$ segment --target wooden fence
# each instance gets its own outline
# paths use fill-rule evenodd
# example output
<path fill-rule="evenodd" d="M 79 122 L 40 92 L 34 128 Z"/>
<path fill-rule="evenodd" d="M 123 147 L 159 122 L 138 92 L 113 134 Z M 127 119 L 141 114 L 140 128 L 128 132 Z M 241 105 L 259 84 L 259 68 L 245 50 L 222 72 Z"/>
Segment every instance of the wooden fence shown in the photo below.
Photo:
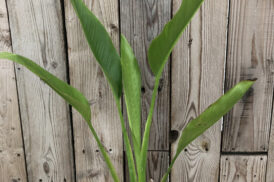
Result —
<path fill-rule="evenodd" d="M 166 67 L 158 90 L 159 94 L 153 120 L 148 159 L 148 182 L 158 182 L 175 151 L 178 136 L 188 121 L 195 117 L 227 90 L 242 79 L 259 78 L 254 86 L 224 119 L 206 132 L 186 148 L 178 160 L 170 176 L 171 182 L 230 182 L 235 181 L 244 182 L 274 182 L 274 121 L 272 126 L 274 74 L 274 0 L 206 0 L 188 27 L 174 50 Z M 77 112 L 69 107 L 58 95 L 31 73 L 19 65 L 14 65 L 10 62 L 1 60 L 0 65 L 0 182 L 92 182 L 112 181 L 111 177 L 94 140 L 86 124 Z M 55 75 L 82 91 L 89 100 L 92 111 L 92 121 L 118 172 L 119 177 L 125 181 L 129 181 L 126 174 L 121 130 L 118 116 L 113 97 L 102 72 L 95 61 L 83 35 L 81 27 L 69 0 L 0 0 L 0 51 L 12 51 L 30 58 Z M 146 52 L 151 41 L 155 37 L 180 6 L 181 0 L 85 0 L 87 5 L 105 25 L 113 40 L 117 49 L 119 49 L 119 32 L 123 33 L 131 43 L 142 71 L 142 115 L 143 125 L 148 113 L 154 78 L 146 60 Z"/>

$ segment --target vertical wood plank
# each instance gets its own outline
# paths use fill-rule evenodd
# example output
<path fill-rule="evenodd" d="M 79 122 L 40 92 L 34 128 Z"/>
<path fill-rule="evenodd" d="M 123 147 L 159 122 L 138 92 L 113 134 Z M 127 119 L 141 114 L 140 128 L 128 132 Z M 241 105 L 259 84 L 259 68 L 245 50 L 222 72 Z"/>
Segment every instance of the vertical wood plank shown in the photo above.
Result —
<path fill-rule="evenodd" d="M 244 1 L 231 0 L 230 10 L 228 42 L 228 54 L 226 74 L 226 82 L 225 89 L 227 90 L 241 80 L 254 78 L 258 78 L 252 89 L 243 98 L 224 119 L 224 129 L 222 150 L 227 152 L 231 151 L 242 152 L 267 151 L 268 147 L 273 91 L 274 75 L 273 77 L 274 63 L 274 4 L 273 0 L 266 0 L 262 1 L 252 0 L 242 0 Z"/>
<path fill-rule="evenodd" d="M 74 181 L 73 162 L 70 121 L 68 111 L 68 106 L 65 101 L 37 77 L 29 71 L 21 66 L 17 65 L 16 70 L 20 106 L 23 130 L 28 176 L 28 181 Z M 64 47 L 62 15 L 60 1 L 50 0 L 36 1 L 38 0 L 7 0 L 9 14 L 13 48 L 14 52 L 27 57 L 35 61 L 40 65 L 61 79 L 66 81 L 66 59 Z"/>
<path fill-rule="evenodd" d="M 177 147 L 176 135 L 179 135 L 188 122 L 196 117 L 213 102 L 219 98 L 223 92 L 223 83 L 226 46 L 226 32 L 228 8 L 228 0 L 209 0 L 204 2 L 201 8 L 195 16 L 172 53 L 172 71 L 171 124 L 171 132 L 175 138 L 175 142 L 171 145 L 172 157 L 175 154 Z M 218 182 L 220 149 L 221 131 L 221 123 L 218 122 L 186 148 L 176 162 L 171 173 L 171 181 L 183 181 L 187 182 L 202 181 Z M 180 6 L 182 0 L 173 0 L 173 15 Z"/>
<path fill-rule="evenodd" d="M 21 131 L 20 117 L 17 94 L 16 82 L 15 81 L 14 65 L 12 62 L 8 61 L 1 60 L 0 63 L 0 181 L 11 181 L 15 182 L 19 181 L 26 182 L 27 180 L 26 174 L 24 154 L 23 145 L 23 141 Z M 7 51 L 11 52 L 12 50 L 7 10 L 5 0 L 0 0 L 0 51 Z"/>
<path fill-rule="evenodd" d="M 130 43 L 134 51 L 141 70 L 142 84 L 142 119 L 143 131 L 150 106 L 150 102 L 154 85 L 154 78 L 153 74 L 150 70 L 147 60 L 147 51 L 151 42 L 162 30 L 166 22 L 170 19 L 171 11 L 171 0 L 161 0 L 157 1 L 151 0 L 136 1 L 128 0 L 121 0 L 120 3 L 121 31 L 126 37 Z M 165 68 L 161 82 L 158 91 L 158 96 L 155 108 L 150 137 L 149 150 L 169 150 L 169 144 L 168 137 L 169 131 L 169 113 L 170 109 L 169 102 L 170 101 L 169 94 L 170 93 L 169 86 L 169 62 Z"/>
<path fill-rule="evenodd" d="M 171 14 L 171 0 L 144 0 L 140 1 L 124 0 L 120 0 L 121 33 L 123 33 L 130 43 L 138 60 L 141 71 L 142 83 L 142 89 L 141 87 L 142 95 L 142 131 L 143 133 L 150 106 L 150 102 L 153 90 L 155 78 L 149 67 L 147 59 L 147 51 L 151 42 L 162 30 L 166 22 L 169 21 Z M 148 150 L 150 150 L 148 157 L 148 163 L 147 180 L 154 179 L 154 181 L 160 181 L 160 175 L 161 177 L 168 164 L 169 147 L 169 143 L 170 97 L 170 85 L 169 62 L 165 67 L 158 91 L 151 129 L 150 136 L 149 146 Z M 163 158 L 159 158 L 155 164 L 155 157 L 165 156 Z M 157 169 L 154 168 L 156 163 L 158 164 Z M 126 109 L 124 109 L 124 113 L 126 113 Z"/>
<path fill-rule="evenodd" d="M 118 172 L 120 179 L 123 179 L 123 152 L 122 133 L 119 119 L 113 96 L 109 86 L 90 49 L 85 38 L 79 21 L 71 5 L 69 0 L 65 0 L 66 28 L 67 28 L 68 50 L 69 60 L 70 80 L 72 85 L 82 91 L 86 97 L 90 100 L 92 115 L 92 123 L 98 135 L 109 154 L 114 166 Z M 75 145 L 76 175 L 76 180 L 80 182 L 103 181 L 105 182 L 113 180 L 106 165 L 100 153 L 96 143 L 86 123 L 77 112 L 73 110 L 74 139 Z M 100 20 L 104 25 L 111 36 L 118 51 L 119 49 L 119 36 L 118 1 L 108 0 L 84 0 L 86 4 Z"/>
<path fill-rule="evenodd" d="M 238 155 L 224 155 L 221 157 L 220 176 L 220 182 L 264 182 L 265 180 L 266 166 L 267 160 L 267 156 L 263 155 L 250 156 Z"/>
<path fill-rule="evenodd" d="M 269 145 L 268 158 L 267 165 L 267 169 L 266 182 L 273 182 L 274 180 L 274 172 L 273 174 L 274 168 L 274 123 L 273 119 L 274 120 L 273 116 L 274 112 L 274 109 L 272 108 L 273 109 L 272 116 L 272 123 L 270 136 Z"/>

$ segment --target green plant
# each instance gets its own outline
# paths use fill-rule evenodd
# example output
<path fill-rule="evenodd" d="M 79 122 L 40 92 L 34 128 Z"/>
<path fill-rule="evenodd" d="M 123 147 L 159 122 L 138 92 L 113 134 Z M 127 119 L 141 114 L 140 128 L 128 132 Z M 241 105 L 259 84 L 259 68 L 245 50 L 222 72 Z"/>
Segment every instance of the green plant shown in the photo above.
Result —
<path fill-rule="evenodd" d="M 131 48 L 125 37 L 121 34 L 121 57 L 117 52 L 105 28 L 81 0 L 70 0 L 79 18 L 88 43 L 93 53 L 101 67 L 112 89 L 120 117 L 121 124 L 129 169 L 130 182 L 145 182 L 146 178 L 147 148 L 148 149 L 150 130 L 157 91 L 161 75 L 166 62 L 175 44 L 195 13 L 199 8 L 204 0 L 183 0 L 182 5 L 171 21 L 168 22 L 160 35 L 153 40 L 148 52 L 148 59 L 150 67 L 155 77 L 155 81 L 148 118 L 145 127 L 144 136 L 142 141 L 141 134 L 141 92 L 141 79 L 139 67 L 137 61 Z M 96 141 L 115 182 L 119 181 L 117 174 L 103 145 L 99 139 L 91 123 L 91 114 L 90 107 L 87 100 L 83 94 L 77 90 L 48 72 L 32 61 L 19 55 L 4 52 L 0 54 L 0 58 L 11 60 L 24 66 L 38 76 L 61 96 L 81 114 L 86 121 Z M 178 156 L 185 147 L 215 123 L 232 108 L 235 103 L 240 99 L 253 84 L 255 80 L 246 80 L 239 83 L 205 110 L 202 114 L 195 119 L 189 122 L 182 132 L 178 144 L 177 150 L 168 170 L 162 178 L 162 182 L 166 181 L 173 165 Z M 133 147 L 131 147 L 129 135 L 126 129 L 121 109 L 120 101 L 123 88 L 130 128 L 129 130 Z"/>

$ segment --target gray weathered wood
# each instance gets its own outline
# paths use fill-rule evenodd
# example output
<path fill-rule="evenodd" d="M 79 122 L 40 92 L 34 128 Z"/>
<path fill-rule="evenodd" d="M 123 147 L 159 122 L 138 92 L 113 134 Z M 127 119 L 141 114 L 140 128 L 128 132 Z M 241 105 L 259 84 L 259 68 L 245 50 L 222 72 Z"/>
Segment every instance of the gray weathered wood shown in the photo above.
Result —
<path fill-rule="evenodd" d="M 149 110 L 151 96 L 154 85 L 154 77 L 149 67 L 147 60 L 147 51 L 151 42 L 162 30 L 165 23 L 170 19 L 171 11 L 171 0 L 161 0 L 157 1 L 151 0 L 136 1 L 128 0 L 122 0 L 120 3 L 121 31 L 126 37 L 130 43 L 134 51 L 140 66 L 142 79 L 142 119 L 143 131 Z M 169 86 L 169 62 L 164 71 L 159 90 L 155 108 L 150 137 L 149 150 L 168 150 L 169 148 L 168 138 L 169 130 L 169 113 L 170 109 L 169 104 L 170 99 L 169 96 L 170 91 Z"/>
<path fill-rule="evenodd" d="M 245 96 L 224 119 L 223 151 L 248 151 L 252 152 L 257 151 L 267 151 L 268 147 L 273 91 L 274 75 L 273 77 L 274 63 L 274 5 L 273 0 L 266 0 L 262 1 L 252 0 L 232 0 L 230 7 L 229 29 L 228 40 L 228 54 L 226 74 L 226 90 L 234 85 L 241 80 L 246 79 L 258 78 L 252 89 Z"/>
<path fill-rule="evenodd" d="M 220 174 L 220 182 L 264 182 L 265 180 L 266 166 L 267 160 L 267 156 L 265 155 L 248 156 L 244 155 L 224 155 L 221 157 Z"/>
<path fill-rule="evenodd" d="M 161 180 L 161 179 L 167 170 L 169 163 L 169 153 L 167 152 L 162 152 L 158 151 L 154 152 L 153 151 L 149 151 L 148 154 L 148 158 L 147 175 L 147 182 L 160 182 Z"/>
<path fill-rule="evenodd" d="M 223 94 L 223 83 L 226 45 L 226 28 L 227 22 L 228 4 L 227 0 L 207 0 L 203 5 L 193 19 L 175 48 L 172 55 L 172 70 L 171 125 L 171 133 L 174 138 L 171 139 L 176 141 L 171 145 L 172 157 L 175 153 L 177 146 L 176 133 L 180 133 L 188 122 L 192 119 L 196 117 L 213 102 Z M 219 169 L 220 144 L 221 136 L 221 123 L 219 122 L 188 146 L 178 159 L 172 171 L 171 176 L 171 181 L 183 181 L 188 182 L 193 181 L 204 181 L 217 182 Z M 175 14 L 181 3 L 181 0 L 174 0 L 173 9 Z"/>
<path fill-rule="evenodd" d="M 13 62 L 1 60 L 0 63 L 0 181 L 11 181 L 15 182 L 20 181 L 25 182 L 27 181 L 26 174 L 24 153 L 23 146 L 23 141 L 21 131 L 17 93 L 15 78 L 14 67 Z M 6 4 L 5 0 L 0 0 L 0 51 L 12 51 L 8 18 Z"/>
<path fill-rule="evenodd" d="M 136 1 L 128 0 L 121 0 L 120 5 L 121 31 L 126 37 L 130 43 L 138 60 L 141 71 L 142 83 L 142 132 L 144 131 L 145 123 L 147 118 L 150 105 L 150 102 L 154 85 L 154 77 L 149 67 L 147 60 L 147 51 L 151 42 L 162 30 L 165 23 L 170 19 L 171 11 L 171 0 L 161 0 L 157 1 L 151 0 Z M 166 169 L 168 163 L 168 159 L 169 141 L 169 131 L 170 101 L 169 62 L 164 71 L 158 91 L 158 97 L 156 102 L 150 134 L 149 149 L 154 151 L 152 156 L 149 151 L 148 160 L 148 168 L 147 179 L 154 179 L 155 181 L 159 181 L 160 177 L 163 173 L 162 169 Z M 155 170 L 155 160 L 153 156 L 158 156 L 156 157 L 165 156 L 158 163 L 157 170 Z M 161 150 L 161 152 L 157 152 L 157 150 Z M 123 113 L 126 113 L 125 108 Z"/>
<path fill-rule="evenodd" d="M 162 151 L 148 151 L 148 157 L 147 155 L 148 160 L 148 164 L 146 172 L 147 176 L 146 177 L 146 181 L 149 182 L 159 182 L 167 170 L 169 162 L 169 153 L 165 151 L 161 152 Z M 125 166 L 126 171 L 125 180 L 127 182 L 129 182 L 129 178 L 128 167 L 127 162 Z"/>
<path fill-rule="evenodd" d="M 91 104 L 92 120 L 93 125 L 98 134 L 99 137 L 107 150 L 121 180 L 123 177 L 123 152 L 122 133 L 119 119 L 113 96 L 109 86 L 86 41 L 78 19 L 69 1 L 70 0 L 65 0 L 65 5 L 66 23 L 68 44 L 69 66 L 71 84 L 83 92 L 85 96 L 89 99 Z M 96 143 L 87 125 L 78 113 L 73 109 L 74 140 L 75 146 L 76 180 L 80 182 L 93 181 L 112 181 L 109 171 L 100 153 Z M 96 0 L 92 1 L 86 0 L 87 5 L 105 26 L 118 50 L 119 40 L 118 1 L 108 0 Z"/>
<path fill-rule="evenodd" d="M 274 108 L 273 110 L 272 115 L 272 123 L 270 136 L 269 145 L 268 158 L 267 165 L 267 169 L 266 182 L 273 182 L 274 180 L 274 171 L 273 173 L 274 169 L 274 120 L 273 116 L 274 112 Z"/>
<path fill-rule="evenodd" d="M 68 106 L 63 99 L 32 73 L 21 66 L 17 65 L 16 70 L 19 99 L 21 114 L 24 138 L 28 178 L 29 181 L 74 181 L 73 164 L 73 159 L 70 122 L 68 110 Z M 36 1 L 38 0 L 7 0 L 9 14 L 13 48 L 14 52 L 30 58 L 49 71 L 61 79 L 66 80 L 66 59 L 64 46 L 62 14 L 60 1 L 50 0 Z"/>

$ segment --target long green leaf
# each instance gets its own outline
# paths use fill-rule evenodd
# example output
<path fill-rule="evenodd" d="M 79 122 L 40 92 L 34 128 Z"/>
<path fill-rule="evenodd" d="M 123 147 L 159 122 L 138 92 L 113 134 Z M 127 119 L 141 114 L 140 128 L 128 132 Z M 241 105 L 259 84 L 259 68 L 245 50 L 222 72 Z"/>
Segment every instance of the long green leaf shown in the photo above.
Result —
<path fill-rule="evenodd" d="M 59 79 L 44 69 L 34 62 L 22 56 L 6 52 L 2 52 L 1 54 L 0 52 L 0 59 L 7 59 L 15 62 L 24 66 L 36 75 L 54 90 L 80 113 L 86 121 L 91 131 L 94 136 L 97 143 L 109 168 L 115 182 L 119 182 L 119 179 L 112 163 L 111 162 L 109 157 L 98 137 L 91 123 L 91 115 L 90 106 L 87 100 L 83 94 L 75 88 L 69 85 L 65 82 Z"/>
<path fill-rule="evenodd" d="M 71 0 L 71 2 L 77 15 L 80 21 L 87 40 L 90 47 L 94 55 L 101 67 L 116 97 L 120 98 L 122 89 L 122 84 L 121 69 L 120 58 L 113 44 L 109 35 L 104 27 L 96 17 L 87 7 L 82 0 Z"/>
<path fill-rule="evenodd" d="M 135 148 L 140 150 L 141 142 L 141 131 L 140 127 L 141 123 L 141 76 L 139 67 L 138 63 L 130 46 L 126 39 L 122 34 L 121 36 L 121 57 L 122 73 L 123 87 L 126 105 L 127 107 L 127 111 L 130 128 L 134 136 L 137 143 L 135 144 L 137 148 Z"/>
<path fill-rule="evenodd" d="M 138 173 L 140 173 L 140 158 L 141 136 L 141 76 L 139 66 L 130 45 L 124 36 L 125 35 L 121 35 L 121 55 L 122 75 L 123 87 L 126 105 L 129 124 L 133 141 L 134 152 L 136 160 L 136 164 Z"/>
<path fill-rule="evenodd" d="M 216 102 L 211 105 L 200 115 L 195 119 L 189 122 L 182 132 L 182 133 L 179 140 L 177 150 L 175 155 L 171 162 L 170 167 L 169 167 L 167 172 L 164 176 L 162 180 L 162 182 L 166 181 L 169 173 L 175 162 L 175 161 L 181 152 L 186 146 L 203 133 L 214 124 L 234 106 L 244 95 L 253 84 L 254 84 L 255 80 L 246 80 L 241 82 L 236 85 L 236 86 L 229 90 L 226 94 L 219 98 Z"/>
<path fill-rule="evenodd" d="M 174 16 L 165 26 L 163 30 L 160 35 L 153 40 L 149 48 L 148 55 L 148 59 L 150 66 L 151 69 L 155 76 L 162 72 L 163 69 L 166 62 L 167 61 L 170 54 L 177 41 L 179 40 L 180 36 L 186 27 L 189 23 L 191 19 L 200 6 L 202 4 L 203 0 L 183 0 L 181 5 L 178 11 Z"/>
<path fill-rule="evenodd" d="M 160 77 L 161 76 L 156 76 L 155 83 L 152 95 L 150 107 L 149 114 L 146 123 L 145 128 L 142 145 L 141 152 L 141 170 L 142 170 L 139 178 L 139 182 L 142 182 L 146 180 L 146 174 L 147 156 L 147 152 L 149 143 L 150 133 L 151 124 L 152 124 L 153 113 L 155 105 L 156 98 L 158 90 L 159 83 Z"/>

